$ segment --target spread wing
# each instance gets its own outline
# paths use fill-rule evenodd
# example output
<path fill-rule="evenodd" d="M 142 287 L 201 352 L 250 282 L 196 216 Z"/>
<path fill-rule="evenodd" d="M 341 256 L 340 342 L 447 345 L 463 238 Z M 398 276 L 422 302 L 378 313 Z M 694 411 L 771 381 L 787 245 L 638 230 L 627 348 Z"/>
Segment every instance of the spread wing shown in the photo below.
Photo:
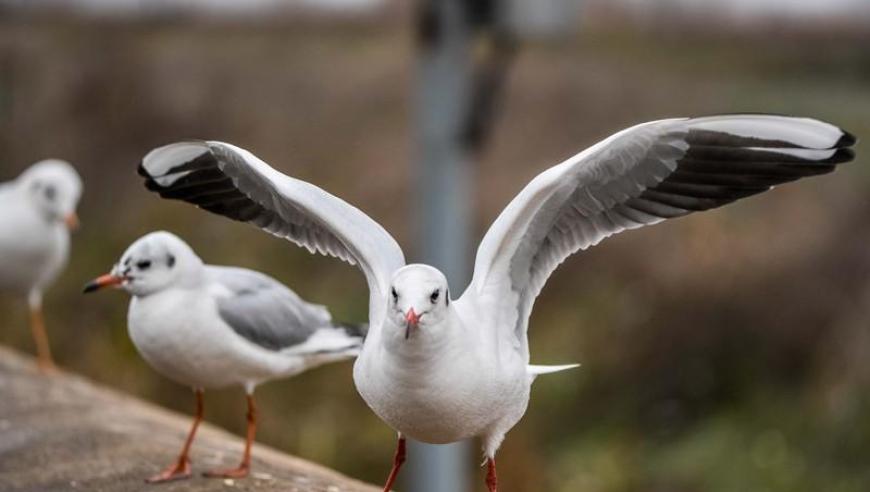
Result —
<path fill-rule="evenodd" d="M 355 207 L 313 185 L 280 173 L 247 151 L 229 144 L 215 141 L 190 141 L 171 144 L 151 151 L 144 158 L 139 168 L 140 174 L 146 178 L 146 187 L 166 198 L 186 201 L 214 213 L 236 220 L 246 222 L 315 252 L 334 257 L 359 266 L 365 274 L 370 292 L 370 314 L 372 325 L 377 327 L 386 305 L 386 295 L 392 273 L 405 264 L 403 254 L 397 243 L 379 224 Z"/>
<path fill-rule="evenodd" d="M 490 321 L 515 335 L 514 342 L 528 355 L 526 329 L 532 305 L 550 275 L 570 254 L 589 247 L 614 234 L 698 211 L 715 208 L 739 199 L 767 191 L 777 184 L 832 171 L 836 165 L 853 159 L 854 136 L 832 125 L 812 119 L 762 115 L 730 115 L 688 119 L 670 119 L 641 124 L 616 134 L 537 176 L 511 201 L 490 228 L 479 247 L 472 282 L 462 298 L 496 317 Z"/>

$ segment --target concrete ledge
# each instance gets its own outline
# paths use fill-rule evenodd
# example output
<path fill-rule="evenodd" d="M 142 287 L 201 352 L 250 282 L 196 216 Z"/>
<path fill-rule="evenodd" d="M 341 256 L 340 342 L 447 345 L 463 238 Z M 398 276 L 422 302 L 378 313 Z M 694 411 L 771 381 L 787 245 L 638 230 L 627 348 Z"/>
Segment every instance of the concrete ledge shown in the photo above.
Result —
<path fill-rule="evenodd" d="M 199 473 L 218 466 L 236 466 L 243 444 L 241 439 L 207 424 L 200 427 L 192 452 L 194 475 L 191 479 L 159 485 L 144 484 L 144 478 L 165 467 L 180 448 L 191 421 L 189 416 L 179 415 L 95 384 L 81 377 L 63 372 L 47 377 L 39 374 L 30 358 L 0 347 L 0 490 L 5 492 L 34 491 L 197 491 L 374 492 L 380 489 L 346 477 L 327 468 L 289 456 L 262 445 L 255 445 L 253 452 L 253 475 L 243 480 L 204 479 Z"/>

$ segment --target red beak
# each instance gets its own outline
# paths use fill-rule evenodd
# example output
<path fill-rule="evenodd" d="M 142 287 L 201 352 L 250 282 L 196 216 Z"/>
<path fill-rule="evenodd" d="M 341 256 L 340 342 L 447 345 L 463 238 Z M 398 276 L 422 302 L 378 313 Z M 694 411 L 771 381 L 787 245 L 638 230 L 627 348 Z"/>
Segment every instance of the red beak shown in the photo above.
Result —
<path fill-rule="evenodd" d="M 417 315 L 412 307 L 406 314 L 405 320 L 408 324 L 414 327 L 416 327 L 418 324 L 421 316 Z"/>
<path fill-rule="evenodd" d="M 407 340 L 409 337 L 411 328 L 417 328 L 421 316 L 416 313 L 413 308 L 410 308 L 405 317 L 406 323 L 405 339 Z"/>

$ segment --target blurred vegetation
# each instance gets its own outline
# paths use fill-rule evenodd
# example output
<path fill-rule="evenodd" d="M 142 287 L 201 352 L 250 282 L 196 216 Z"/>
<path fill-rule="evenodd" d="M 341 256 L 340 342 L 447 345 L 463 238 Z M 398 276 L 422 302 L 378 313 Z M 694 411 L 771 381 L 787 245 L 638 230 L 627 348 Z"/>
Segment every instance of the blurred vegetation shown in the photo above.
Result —
<path fill-rule="evenodd" d="M 864 491 L 870 489 L 870 367 L 865 360 L 870 344 L 870 252 L 870 167 L 861 155 L 857 161 L 832 175 L 780 187 L 774 192 L 719 210 L 620 235 L 566 262 L 546 286 L 530 321 L 533 361 L 543 363 L 582 362 L 582 369 L 538 379 L 528 414 L 508 437 L 500 453 L 500 476 L 505 489 L 597 492 Z M 70 266 L 47 296 L 47 321 L 56 357 L 63 366 L 185 413 L 193 406 L 189 391 L 157 375 L 138 357 L 125 332 L 126 297 L 118 292 L 82 298 L 80 285 L 108 269 L 130 242 L 150 230 L 165 229 L 181 234 L 207 262 L 245 266 L 270 273 L 310 300 L 329 305 L 338 320 L 363 320 L 367 311 L 363 276 L 352 267 L 307 252 L 251 228 L 146 193 L 134 169 L 151 147 L 186 138 L 222 139 L 248 148 L 280 170 L 317 184 L 355 204 L 381 222 L 415 260 L 408 163 L 414 158 L 409 119 L 412 108 L 413 45 L 407 22 L 285 22 L 266 25 L 175 22 L 126 22 L 0 18 L 0 179 L 9 179 L 38 158 L 59 157 L 72 161 L 84 176 L 85 190 Z M 477 170 L 478 238 L 509 199 L 534 175 L 624 126 L 661 117 L 747 111 L 806 115 L 831 120 L 861 137 L 870 134 L 870 51 L 864 35 L 818 31 L 766 34 L 643 31 L 586 31 L 569 40 L 525 43 L 512 72 L 494 137 Z M 367 409 L 352 387 L 350 362 L 263 386 L 257 393 L 264 418 L 258 440 L 377 484 L 387 473 L 394 443 L 394 433 Z M 207 393 L 207 418 L 238 433 L 244 429 L 244 402 L 238 389 Z M 31 351 L 23 301 L 3 297 L 1 343 Z"/>

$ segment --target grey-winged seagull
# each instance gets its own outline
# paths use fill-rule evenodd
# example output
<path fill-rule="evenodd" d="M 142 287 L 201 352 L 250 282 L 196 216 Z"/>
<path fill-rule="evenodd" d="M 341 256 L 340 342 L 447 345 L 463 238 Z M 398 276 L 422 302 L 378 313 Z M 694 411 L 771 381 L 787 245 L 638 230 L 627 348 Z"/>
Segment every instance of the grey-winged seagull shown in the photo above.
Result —
<path fill-rule="evenodd" d="M 240 478 L 248 475 L 251 463 L 251 450 L 256 428 L 256 408 L 252 392 L 258 384 L 271 379 L 295 375 L 317 366 L 354 357 L 359 353 L 363 338 L 360 327 L 336 324 L 324 306 L 307 303 L 287 287 L 270 277 L 248 269 L 206 265 L 185 242 L 171 233 L 161 231 L 148 234 L 134 242 L 108 274 L 99 277 L 86 285 L 85 292 L 91 292 L 107 286 L 120 287 L 132 295 L 128 313 L 128 328 L 131 339 L 142 357 L 157 371 L 171 379 L 194 389 L 196 400 L 195 418 L 179 457 L 162 472 L 147 480 L 153 483 L 190 477 L 189 450 L 197 428 L 203 416 L 203 389 L 238 385 L 245 388 L 248 403 L 246 442 L 241 463 L 237 468 L 207 472 L 206 476 Z"/>
<path fill-rule="evenodd" d="M 854 136 L 832 125 L 814 119 L 763 115 L 730 115 L 660 120 L 637 125 L 612 136 L 538 175 L 508 204 L 487 232 L 478 249 L 471 285 L 454 301 L 444 275 L 432 266 L 406 263 L 401 248 L 379 224 L 351 205 L 317 187 L 278 172 L 246 150 L 218 141 L 190 141 L 171 144 L 148 152 L 139 168 L 148 188 L 166 198 L 185 200 L 212 212 L 252 224 L 310 250 L 358 265 L 366 276 L 370 293 L 369 310 L 370 331 L 354 367 L 354 380 L 359 393 L 374 412 L 399 433 L 397 451 L 384 490 L 389 490 L 405 457 L 405 435 L 428 443 L 445 443 L 472 437 L 481 437 L 488 467 L 486 482 L 490 492 L 497 489 L 495 454 L 505 435 L 525 413 L 534 376 L 570 367 L 529 366 L 527 327 L 534 301 L 554 269 L 572 253 L 589 247 L 618 232 L 717 207 L 768 190 L 777 184 L 831 171 L 839 164 L 853 159 Z"/>
<path fill-rule="evenodd" d="M 42 371 L 54 369 L 42 310 L 44 293 L 67 264 L 69 252 L 70 230 L 79 226 L 76 211 L 82 188 L 81 178 L 70 164 L 62 160 L 50 159 L 35 163 L 14 180 L 0 184 L 0 289 L 26 297 L 29 305 L 31 329 L 37 352 L 37 362 Z"/>

